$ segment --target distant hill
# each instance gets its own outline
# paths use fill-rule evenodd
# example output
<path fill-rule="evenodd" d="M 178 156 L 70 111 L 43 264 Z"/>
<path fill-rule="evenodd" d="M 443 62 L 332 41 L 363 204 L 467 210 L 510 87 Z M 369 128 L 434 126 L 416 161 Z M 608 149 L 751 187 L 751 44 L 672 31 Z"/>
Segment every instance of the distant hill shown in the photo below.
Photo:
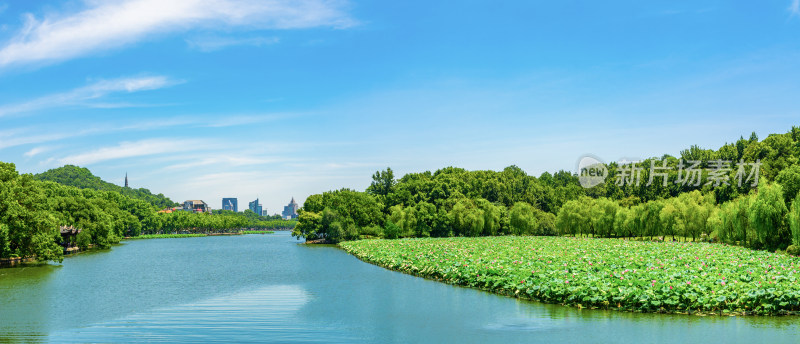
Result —
<path fill-rule="evenodd" d="M 162 194 L 152 194 L 149 189 L 142 188 L 136 189 L 123 187 L 104 181 L 100 178 L 92 174 L 90 170 L 72 165 L 65 165 L 63 167 L 52 169 L 34 176 L 38 180 L 55 182 L 61 184 L 86 189 L 90 189 L 116 192 L 132 198 L 143 200 L 160 208 L 163 208 L 177 204 Z"/>

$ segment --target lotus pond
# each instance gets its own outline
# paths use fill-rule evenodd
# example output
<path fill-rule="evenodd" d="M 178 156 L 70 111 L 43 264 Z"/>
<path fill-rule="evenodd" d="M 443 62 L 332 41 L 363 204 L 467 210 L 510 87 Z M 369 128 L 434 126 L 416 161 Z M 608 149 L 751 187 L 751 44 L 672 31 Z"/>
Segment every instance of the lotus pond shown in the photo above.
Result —
<path fill-rule="evenodd" d="M 404 239 L 400 240 L 365 240 L 340 243 L 341 247 L 361 260 L 394 270 L 458 285 L 482 289 L 517 297 L 584 308 L 618 309 L 627 311 L 731 315 L 735 314 L 758 315 L 800 314 L 800 258 L 786 255 L 717 244 L 685 242 L 646 242 L 615 239 L 596 239 L 565 237 L 509 237 Z"/>

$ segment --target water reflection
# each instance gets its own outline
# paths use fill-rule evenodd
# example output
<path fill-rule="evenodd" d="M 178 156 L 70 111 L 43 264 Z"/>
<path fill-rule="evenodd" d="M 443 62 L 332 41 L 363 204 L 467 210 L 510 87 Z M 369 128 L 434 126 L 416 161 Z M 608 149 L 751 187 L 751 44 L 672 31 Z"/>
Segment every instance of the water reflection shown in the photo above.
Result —
<path fill-rule="evenodd" d="M 308 294 L 297 285 L 277 285 L 242 291 L 232 294 L 126 316 L 122 318 L 85 327 L 52 333 L 50 337 L 61 342 L 73 342 L 78 343 L 94 341 L 101 337 L 103 341 L 118 342 L 144 341 L 149 342 L 178 342 L 188 340 L 203 342 L 259 342 L 268 338 L 272 341 L 293 341 L 304 338 L 314 338 L 314 329 L 304 328 L 296 322 L 294 315 L 309 299 Z"/>
<path fill-rule="evenodd" d="M 2 300 L 0 310 L 0 342 L 14 343 L 19 342 L 32 342 L 39 341 L 41 336 L 46 335 L 49 327 L 48 307 L 51 303 L 45 286 L 51 283 L 54 274 L 61 268 L 57 265 L 39 264 L 23 264 L 0 269 L 0 300 Z M 23 289 L 27 292 L 18 292 Z"/>
<path fill-rule="evenodd" d="M 362 262 L 335 247 L 299 245 L 286 233 L 264 236 L 215 237 L 131 241 L 108 252 L 70 257 L 62 265 L 0 270 L 0 342 L 66 341 L 81 342 L 221 342 L 430 343 L 453 342 L 465 343 L 584 342 L 611 343 L 718 341 L 792 343 L 800 328 L 795 317 L 706 317 L 631 313 L 601 310 L 586 310 L 514 299 L 472 289 L 455 287 L 391 271 Z"/>

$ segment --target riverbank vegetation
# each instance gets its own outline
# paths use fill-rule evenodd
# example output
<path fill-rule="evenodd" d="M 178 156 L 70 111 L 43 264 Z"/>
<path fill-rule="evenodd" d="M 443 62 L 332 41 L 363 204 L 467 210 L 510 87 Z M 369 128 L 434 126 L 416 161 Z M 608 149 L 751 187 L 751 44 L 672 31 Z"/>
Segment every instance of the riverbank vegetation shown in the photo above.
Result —
<path fill-rule="evenodd" d="M 482 289 L 511 296 L 585 308 L 615 309 L 629 311 L 704 314 L 748 314 L 752 315 L 797 314 L 800 310 L 800 258 L 734 246 L 695 242 L 659 242 L 571 237 L 528 237 L 506 236 L 475 238 L 433 238 L 390 240 L 366 240 L 343 242 L 339 246 L 362 260 L 394 270 L 458 285 Z"/>
<path fill-rule="evenodd" d="M 205 234 L 146 234 L 138 236 L 127 238 L 128 239 L 152 239 L 173 238 L 180 238 L 197 237 L 201 237 L 208 236 Z"/>
<path fill-rule="evenodd" d="M 250 218 L 241 213 L 210 214 L 179 211 L 168 213 L 158 213 L 162 204 L 174 203 L 161 195 L 152 195 L 149 191 L 119 192 L 119 187 L 110 187 L 86 170 L 70 166 L 36 176 L 18 173 L 14 164 L 0 162 L 0 258 L 35 258 L 42 261 L 62 261 L 64 249 L 59 226 L 72 226 L 82 230 L 74 239 L 74 243 L 83 250 L 92 245 L 98 248 L 107 248 L 124 238 L 150 234 L 201 234 L 224 232 L 237 232 L 244 228 L 263 230 L 292 228 L 296 221 L 270 219 L 266 221 Z M 80 187 L 60 184 L 49 180 L 67 181 Z"/>
<path fill-rule="evenodd" d="M 582 188 L 579 177 L 567 171 L 530 176 L 514 165 L 499 171 L 471 171 L 450 167 L 431 172 L 409 173 L 396 180 L 391 169 L 376 172 L 369 187 L 363 192 L 345 189 L 309 196 L 300 211 L 299 222 L 292 235 L 300 238 L 335 242 L 367 238 L 442 237 L 463 237 L 509 235 L 559 235 L 597 237 L 686 238 L 740 245 L 756 249 L 785 250 L 792 254 L 800 254 L 800 202 L 795 202 L 800 186 L 800 127 L 792 127 L 788 133 L 770 135 L 761 142 L 755 134 L 724 145 L 716 150 L 692 146 L 680 152 L 680 157 L 665 155 L 644 160 L 635 165 L 607 164 L 605 182 L 590 188 Z"/>
<path fill-rule="evenodd" d="M 237 232 L 235 231 L 231 232 L 217 233 L 188 233 L 166 234 L 143 234 L 138 236 L 125 238 L 128 239 L 150 239 L 173 238 L 178 238 L 201 237 L 226 234 L 224 235 L 235 235 L 239 234 L 243 235 L 248 234 L 274 234 L 274 231 L 260 230 L 242 230 Z"/>

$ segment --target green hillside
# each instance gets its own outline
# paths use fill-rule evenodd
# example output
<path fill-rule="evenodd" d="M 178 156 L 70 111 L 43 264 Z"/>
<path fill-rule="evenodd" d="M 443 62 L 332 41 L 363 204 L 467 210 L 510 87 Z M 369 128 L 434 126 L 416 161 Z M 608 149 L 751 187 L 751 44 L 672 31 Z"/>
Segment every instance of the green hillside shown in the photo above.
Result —
<path fill-rule="evenodd" d="M 88 169 L 72 165 L 65 165 L 65 166 L 49 170 L 34 176 L 38 180 L 55 182 L 64 185 L 77 187 L 83 189 L 92 189 L 96 190 L 117 192 L 128 197 L 145 201 L 159 208 L 165 208 L 177 204 L 162 194 L 152 194 L 149 189 L 142 188 L 136 189 L 123 187 L 104 181 L 100 178 L 94 175 Z"/>

